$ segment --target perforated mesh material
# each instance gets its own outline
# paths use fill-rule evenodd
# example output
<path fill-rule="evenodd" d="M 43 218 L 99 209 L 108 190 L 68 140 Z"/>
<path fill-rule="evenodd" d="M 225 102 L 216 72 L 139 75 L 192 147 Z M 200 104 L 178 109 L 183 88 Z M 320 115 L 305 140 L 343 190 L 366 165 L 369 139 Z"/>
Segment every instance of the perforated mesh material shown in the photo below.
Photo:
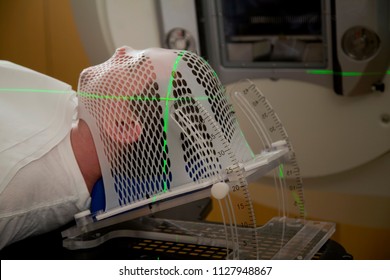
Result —
<path fill-rule="evenodd" d="M 183 59 L 191 70 L 191 72 L 196 80 L 196 82 L 204 88 L 204 94 L 207 96 L 211 106 L 211 110 L 214 116 L 226 138 L 230 142 L 233 136 L 234 132 L 234 119 L 231 115 L 230 107 L 224 94 L 225 91 L 216 74 L 209 64 L 205 62 L 202 58 L 193 53 L 188 52 L 184 54 Z"/>
<path fill-rule="evenodd" d="M 216 148 L 210 140 L 213 132 L 208 130 L 201 115 L 194 104 L 199 100 L 219 124 L 227 140 L 231 141 L 237 133 L 234 118 L 224 93 L 224 89 L 213 70 L 203 59 L 192 53 L 160 49 L 150 49 L 138 51 L 125 47 L 117 50 L 113 57 L 101 64 L 84 70 L 80 77 L 78 93 L 80 104 L 80 118 L 85 120 L 91 129 L 97 149 L 105 187 L 107 209 L 113 208 L 144 199 L 160 193 L 169 191 L 184 184 L 217 175 L 229 162 L 222 162 L 216 155 Z M 170 110 L 176 110 L 179 106 L 195 129 L 207 142 L 206 146 L 199 145 L 195 139 L 191 139 L 190 133 L 181 130 L 170 117 Z"/>

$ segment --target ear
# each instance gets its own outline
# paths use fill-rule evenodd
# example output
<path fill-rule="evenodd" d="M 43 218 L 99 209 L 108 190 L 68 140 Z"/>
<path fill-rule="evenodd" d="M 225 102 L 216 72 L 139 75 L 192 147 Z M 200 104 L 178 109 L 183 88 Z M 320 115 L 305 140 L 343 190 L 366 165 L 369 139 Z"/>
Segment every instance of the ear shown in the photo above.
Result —
<path fill-rule="evenodd" d="M 137 120 L 133 120 L 129 121 L 121 121 L 118 128 L 121 133 L 119 135 L 120 139 L 115 139 L 123 142 L 127 144 L 130 144 L 137 141 L 139 138 L 142 132 L 142 128 L 141 123 Z"/>
<path fill-rule="evenodd" d="M 104 122 L 104 129 L 111 139 L 118 143 L 123 144 L 130 144 L 138 140 L 142 132 L 142 125 L 137 119 L 132 116 L 128 116 L 120 118 L 116 118 L 110 121 Z"/>

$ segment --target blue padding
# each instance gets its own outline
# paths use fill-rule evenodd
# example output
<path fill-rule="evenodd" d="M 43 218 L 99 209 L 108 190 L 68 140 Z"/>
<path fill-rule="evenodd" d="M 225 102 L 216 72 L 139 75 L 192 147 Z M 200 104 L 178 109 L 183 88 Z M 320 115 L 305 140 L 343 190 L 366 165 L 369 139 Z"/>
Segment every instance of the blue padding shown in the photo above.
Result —
<path fill-rule="evenodd" d="M 92 190 L 91 197 L 91 210 L 90 208 L 91 213 L 95 213 L 101 210 L 103 210 L 104 211 L 106 207 L 105 202 L 105 196 L 103 179 L 101 177 L 95 184 Z"/>

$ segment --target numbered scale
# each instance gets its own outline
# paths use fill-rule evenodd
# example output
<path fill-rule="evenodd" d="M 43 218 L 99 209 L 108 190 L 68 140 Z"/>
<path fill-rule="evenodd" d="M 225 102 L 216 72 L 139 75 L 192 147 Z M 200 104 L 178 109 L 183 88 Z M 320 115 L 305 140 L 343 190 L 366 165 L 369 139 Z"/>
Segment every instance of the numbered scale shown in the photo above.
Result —
<path fill-rule="evenodd" d="M 199 101 L 184 102 L 176 101 L 170 108 L 170 120 L 180 129 L 203 160 L 202 170 L 213 175 L 162 193 L 157 196 L 122 207 L 120 212 L 106 213 L 92 217 L 88 212 L 77 214 L 75 226 L 63 232 L 63 247 L 73 250 L 93 248 L 111 239 L 120 237 L 135 238 L 146 241 L 134 249 L 151 244 L 146 250 L 173 251 L 167 244 L 174 244 L 179 256 L 190 255 L 195 258 L 200 257 L 231 259 L 311 259 L 332 234 L 336 226 L 332 223 L 305 220 L 303 188 L 298 166 L 293 149 L 283 125 L 265 97 L 251 81 L 247 80 L 238 83 L 227 93 L 232 105 L 229 113 L 237 116 L 231 124 L 238 132 L 245 124 L 254 133 L 260 144 L 259 153 L 254 153 L 243 133 L 236 133 L 229 141 L 219 125 Z M 273 218 L 264 225 L 257 225 L 248 183 L 274 173 L 275 189 L 279 198 L 279 216 Z M 170 219 L 154 218 L 151 214 L 202 199 L 213 196 L 221 212 L 223 223 L 183 221 Z M 243 152 L 243 146 L 251 152 L 251 159 L 243 161 L 238 158 Z M 196 112 L 196 118 L 189 116 L 189 112 Z M 218 172 L 207 172 L 219 166 Z M 290 217 L 290 211 L 297 214 L 295 218 Z M 215 162 L 225 162 L 223 167 Z M 208 248 L 205 252 L 200 253 L 204 248 Z"/>
<path fill-rule="evenodd" d="M 249 80 L 245 80 L 235 85 L 230 91 L 229 96 L 236 109 L 239 113 L 242 123 L 250 123 L 249 128 L 257 137 L 261 143 L 257 148 L 261 151 L 270 151 L 273 147 L 283 143 L 288 150 L 288 160 L 280 165 L 274 170 L 275 184 L 279 199 L 279 209 L 282 216 L 288 216 L 292 211 L 299 219 L 305 219 L 306 213 L 305 214 L 303 185 L 299 167 L 297 162 L 295 153 L 286 131 L 279 118 L 274 110 L 268 101 L 254 83 Z M 291 197 L 286 194 L 287 190 L 291 192 Z M 288 206 L 293 206 L 293 209 L 289 210 Z M 292 205 L 287 205 L 290 200 Z"/>

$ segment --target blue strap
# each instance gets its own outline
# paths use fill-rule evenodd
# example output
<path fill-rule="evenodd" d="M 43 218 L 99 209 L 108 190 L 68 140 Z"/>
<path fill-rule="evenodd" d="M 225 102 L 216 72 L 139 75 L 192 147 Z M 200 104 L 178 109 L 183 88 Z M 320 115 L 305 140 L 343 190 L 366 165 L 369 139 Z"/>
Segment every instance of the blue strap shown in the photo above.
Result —
<path fill-rule="evenodd" d="M 90 209 L 91 213 L 95 213 L 102 210 L 104 211 L 106 207 L 105 202 L 105 196 L 103 179 L 101 177 L 95 184 L 92 190 L 91 197 L 91 207 Z"/>

